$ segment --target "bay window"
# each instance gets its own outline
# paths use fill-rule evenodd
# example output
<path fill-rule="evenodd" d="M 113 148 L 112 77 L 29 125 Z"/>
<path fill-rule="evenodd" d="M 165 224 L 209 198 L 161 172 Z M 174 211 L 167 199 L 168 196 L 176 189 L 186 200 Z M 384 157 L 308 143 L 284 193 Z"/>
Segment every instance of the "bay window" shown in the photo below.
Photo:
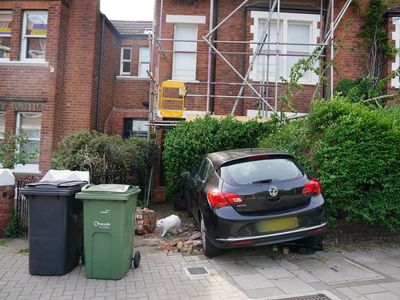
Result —
<path fill-rule="evenodd" d="M 282 77 L 288 79 L 291 69 L 300 59 L 305 58 L 311 54 L 315 48 L 318 41 L 319 31 L 317 27 L 319 16 L 311 14 L 280 13 L 279 20 L 279 28 L 277 21 L 277 14 L 273 13 L 270 25 L 270 35 L 269 40 L 271 45 L 265 44 L 253 67 L 250 78 L 256 81 L 268 81 L 273 82 Z M 250 27 L 254 37 L 253 42 L 260 42 L 267 23 L 269 12 L 253 11 L 250 16 L 254 19 L 254 24 Z M 300 80 L 300 83 L 307 84 L 316 84 L 318 81 L 318 76 L 311 72 L 306 72 Z M 254 54 L 257 47 L 256 43 L 251 45 Z M 269 67 L 268 64 L 268 53 L 269 55 Z M 267 37 L 266 42 L 269 42 Z"/>
<path fill-rule="evenodd" d="M 197 54 L 195 53 L 197 50 L 197 25 L 191 24 L 175 24 L 174 29 L 174 49 L 173 62 L 172 79 L 175 80 L 188 81 L 192 81 L 196 80 L 196 68 Z M 186 42 L 188 41 L 194 41 L 192 42 Z"/>
<path fill-rule="evenodd" d="M 28 143 L 19 146 L 17 151 L 24 151 L 28 153 L 32 153 L 37 152 L 38 154 L 40 150 L 41 128 L 41 113 L 19 112 L 17 115 L 17 133 L 22 131 L 26 134 L 28 139 Z M 29 161 L 28 164 L 39 164 L 38 156 Z"/>
<path fill-rule="evenodd" d="M 44 61 L 46 56 L 46 44 L 48 25 L 48 16 L 47 12 L 29 11 L 24 13 L 23 27 L 22 38 L 22 60 L 29 60 Z"/>
<path fill-rule="evenodd" d="M 133 49 L 124 47 L 122 48 L 121 49 L 121 54 L 120 71 L 120 75 L 123 76 L 130 76 L 131 74 L 131 66 L 132 54 L 132 50 Z"/>
<path fill-rule="evenodd" d="M 138 67 L 139 65 L 138 72 L 138 77 L 148 77 L 148 75 L 147 71 L 149 71 L 150 61 L 150 52 L 149 47 L 140 47 L 139 50 L 139 62 Z"/>
<path fill-rule="evenodd" d="M 11 51 L 11 35 L 12 31 L 11 26 L 12 16 L 12 12 L 10 11 L 0 11 L 0 61 L 3 60 L 9 60 Z"/>
<path fill-rule="evenodd" d="M 398 49 L 400 48 L 400 17 L 393 17 L 392 20 L 394 27 L 395 31 L 393 32 L 392 33 L 392 38 L 395 44 L 397 50 Z M 400 54 L 398 53 L 397 53 L 394 60 L 391 65 L 392 67 L 392 71 L 395 72 L 400 66 Z M 391 86 L 399 90 L 400 86 L 400 80 L 399 76 L 397 76 L 391 79 Z"/>

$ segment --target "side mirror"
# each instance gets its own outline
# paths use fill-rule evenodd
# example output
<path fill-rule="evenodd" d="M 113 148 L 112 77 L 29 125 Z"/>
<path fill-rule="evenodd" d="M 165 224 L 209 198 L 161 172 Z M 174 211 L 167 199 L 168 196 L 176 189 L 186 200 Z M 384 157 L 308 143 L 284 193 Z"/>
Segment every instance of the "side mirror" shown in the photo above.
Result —
<path fill-rule="evenodd" d="M 184 180 L 188 180 L 191 176 L 190 172 L 186 171 L 185 171 L 181 173 L 181 178 Z"/>

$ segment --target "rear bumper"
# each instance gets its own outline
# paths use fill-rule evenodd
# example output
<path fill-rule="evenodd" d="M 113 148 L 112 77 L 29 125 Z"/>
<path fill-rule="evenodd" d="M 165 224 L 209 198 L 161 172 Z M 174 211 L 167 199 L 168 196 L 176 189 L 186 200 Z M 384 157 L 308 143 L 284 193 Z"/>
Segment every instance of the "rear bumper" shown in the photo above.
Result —
<path fill-rule="evenodd" d="M 221 249 L 274 244 L 294 241 L 305 238 L 320 235 L 326 232 L 327 226 L 327 217 L 325 204 L 322 196 L 317 196 L 305 207 L 283 213 L 270 214 L 254 216 L 245 216 L 236 212 L 232 207 L 228 207 L 213 211 L 205 217 L 207 235 L 213 244 L 217 247 Z M 259 232 L 257 229 L 257 224 L 263 221 L 283 218 L 295 216 L 298 220 L 298 227 L 278 232 Z"/>
<path fill-rule="evenodd" d="M 288 242 L 306 238 L 322 234 L 326 232 L 327 222 L 322 224 L 310 227 L 300 228 L 294 230 L 282 232 L 267 234 L 256 236 L 243 237 L 220 239 L 215 239 L 214 244 L 219 248 L 234 248 L 246 246 L 257 246 L 274 244 Z"/>

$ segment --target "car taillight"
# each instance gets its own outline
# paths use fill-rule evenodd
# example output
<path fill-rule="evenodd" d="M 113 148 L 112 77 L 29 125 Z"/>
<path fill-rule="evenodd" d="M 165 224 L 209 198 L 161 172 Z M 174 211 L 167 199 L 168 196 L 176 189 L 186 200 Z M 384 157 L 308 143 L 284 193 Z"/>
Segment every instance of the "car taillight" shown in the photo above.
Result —
<path fill-rule="evenodd" d="M 207 194 L 207 198 L 210 205 L 211 206 L 216 208 L 220 208 L 231 204 L 239 204 L 243 202 L 242 198 L 238 195 L 233 193 L 227 192 L 223 192 L 217 189 L 210 191 Z"/>
<path fill-rule="evenodd" d="M 303 195 L 316 194 L 321 194 L 322 190 L 322 187 L 320 182 L 315 178 L 314 178 L 306 184 L 303 188 L 302 193 Z"/>

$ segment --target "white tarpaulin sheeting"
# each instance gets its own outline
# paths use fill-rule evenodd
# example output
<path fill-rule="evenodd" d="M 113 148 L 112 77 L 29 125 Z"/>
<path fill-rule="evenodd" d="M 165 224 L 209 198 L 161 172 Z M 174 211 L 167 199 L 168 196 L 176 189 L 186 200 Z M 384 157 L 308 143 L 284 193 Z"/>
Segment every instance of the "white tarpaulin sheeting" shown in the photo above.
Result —
<path fill-rule="evenodd" d="M 15 184 L 15 178 L 12 172 L 8 169 L 0 169 L 0 186 L 14 186 Z"/>
<path fill-rule="evenodd" d="M 59 170 L 49 170 L 45 175 L 40 181 L 43 182 L 48 181 L 52 182 L 69 181 L 85 181 L 89 183 L 90 179 L 89 172 L 87 171 L 81 171 Z"/>

